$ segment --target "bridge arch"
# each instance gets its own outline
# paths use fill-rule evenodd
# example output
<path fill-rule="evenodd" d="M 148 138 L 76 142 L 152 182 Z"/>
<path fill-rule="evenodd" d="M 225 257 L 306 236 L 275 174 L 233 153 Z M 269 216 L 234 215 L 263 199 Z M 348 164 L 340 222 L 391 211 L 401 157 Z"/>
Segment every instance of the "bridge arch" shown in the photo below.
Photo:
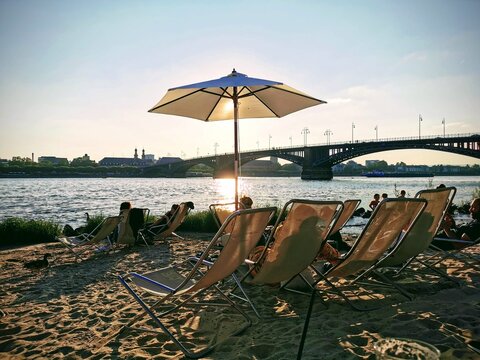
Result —
<path fill-rule="evenodd" d="M 445 143 L 441 142 L 437 143 L 433 142 L 416 143 L 406 144 L 400 142 L 392 143 L 385 142 L 380 144 L 375 142 L 369 143 L 362 143 L 351 145 L 348 147 L 333 149 L 333 153 L 327 158 L 320 159 L 314 162 L 313 165 L 321 167 L 328 166 L 332 166 L 357 157 L 370 154 L 388 151 L 399 150 L 412 150 L 416 149 L 423 150 L 431 150 L 452 153 L 480 159 L 480 142 L 476 141 L 468 143 L 459 142 L 451 143 Z"/>

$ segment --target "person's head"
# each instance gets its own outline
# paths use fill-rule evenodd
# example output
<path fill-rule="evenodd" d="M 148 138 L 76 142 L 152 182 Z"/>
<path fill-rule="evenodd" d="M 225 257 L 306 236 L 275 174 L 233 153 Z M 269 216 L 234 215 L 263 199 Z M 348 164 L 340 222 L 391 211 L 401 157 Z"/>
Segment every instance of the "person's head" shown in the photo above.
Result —
<path fill-rule="evenodd" d="M 380 198 L 380 194 L 374 194 L 374 198 L 373 196 L 374 200 L 377 200 L 377 202 Z"/>
<path fill-rule="evenodd" d="M 401 190 L 400 192 L 400 196 L 403 197 L 407 196 L 406 195 L 406 191 L 405 190 Z"/>
<path fill-rule="evenodd" d="M 194 209 L 194 203 L 190 201 L 189 201 L 185 203 L 188 208 L 193 209 Z"/>
<path fill-rule="evenodd" d="M 382 199 L 385 199 L 389 196 L 388 195 L 387 193 L 383 193 L 382 195 Z"/>
<path fill-rule="evenodd" d="M 178 210 L 179 206 L 178 204 L 173 204 L 171 207 L 171 212 L 173 213 Z"/>
<path fill-rule="evenodd" d="M 469 211 L 471 215 L 472 218 L 475 219 L 480 220 L 480 198 L 476 198 L 474 199 L 473 199 L 470 205 Z"/>
<path fill-rule="evenodd" d="M 131 209 L 131 203 L 129 202 L 122 202 L 120 206 L 120 210 Z"/>
<path fill-rule="evenodd" d="M 446 187 L 446 185 L 442 183 L 443 184 L 439 184 L 437 187 L 437 189 L 444 188 Z"/>
<path fill-rule="evenodd" d="M 253 204 L 253 200 L 250 197 L 246 196 L 242 196 L 239 201 L 244 209 L 251 209 Z"/>

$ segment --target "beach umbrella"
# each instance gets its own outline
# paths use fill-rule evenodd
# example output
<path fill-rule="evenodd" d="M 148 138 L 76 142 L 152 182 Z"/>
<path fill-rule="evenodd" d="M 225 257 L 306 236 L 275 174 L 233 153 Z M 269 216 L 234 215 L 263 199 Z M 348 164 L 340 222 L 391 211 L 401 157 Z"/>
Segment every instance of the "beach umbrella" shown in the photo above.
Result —
<path fill-rule="evenodd" d="M 149 112 L 189 117 L 205 121 L 234 120 L 234 163 L 235 197 L 236 210 L 238 207 L 238 177 L 239 159 L 238 136 L 238 119 L 245 118 L 281 117 L 311 106 L 322 104 L 327 102 L 312 97 L 280 82 L 254 78 L 237 72 L 233 69 L 232 74 L 216 79 L 169 89 L 163 97 Z"/>

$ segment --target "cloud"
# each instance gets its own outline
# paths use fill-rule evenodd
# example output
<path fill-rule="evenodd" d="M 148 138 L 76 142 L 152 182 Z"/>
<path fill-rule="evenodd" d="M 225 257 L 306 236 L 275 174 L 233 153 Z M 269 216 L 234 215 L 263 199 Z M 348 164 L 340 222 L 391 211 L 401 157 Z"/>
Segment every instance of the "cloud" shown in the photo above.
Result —
<path fill-rule="evenodd" d="M 343 104 L 351 102 L 353 100 L 350 98 L 333 98 L 328 100 L 328 104 L 334 105 L 337 104 Z"/>

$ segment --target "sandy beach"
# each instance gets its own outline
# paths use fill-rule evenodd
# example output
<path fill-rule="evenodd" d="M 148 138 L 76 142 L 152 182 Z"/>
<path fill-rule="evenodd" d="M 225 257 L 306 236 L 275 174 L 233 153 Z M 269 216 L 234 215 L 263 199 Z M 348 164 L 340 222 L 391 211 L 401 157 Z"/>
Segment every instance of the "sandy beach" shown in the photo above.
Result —
<path fill-rule="evenodd" d="M 85 261 L 74 263 L 73 258 L 61 244 L 53 243 L 0 251 L 0 359 L 46 358 L 95 359 L 123 358 L 148 359 L 172 359 L 183 358 L 182 352 L 162 334 L 127 330 L 100 348 L 111 333 L 142 310 L 118 281 L 117 276 L 131 270 L 146 272 L 183 259 L 202 250 L 211 235 L 187 233 L 184 240 L 174 240 L 148 248 L 144 247 L 119 250 L 109 254 L 92 254 Z M 394 290 L 388 289 L 375 290 L 375 298 L 362 301 L 365 305 L 382 306 L 378 310 L 363 312 L 354 311 L 341 300 L 324 298 L 329 307 L 324 306 L 319 299 L 315 302 L 302 359 L 375 359 L 373 344 L 379 339 L 392 336 L 423 340 L 436 346 L 442 352 L 441 359 L 478 359 L 480 355 L 468 348 L 467 343 L 480 344 L 480 274 L 462 261 L 452 260 L 445 263 L 449 274 L 463 283 L 458 287 L 451 282 L 419 271 L 411 273 L 402 280 L 416 298 L 410 302 Z M 309 302 L 309 297 L 283 291 L 274 286 L 246 286 L 247 290 L 262 316 L 260 321 L 248 307 L 244 307 L 254 324 L 240 335 L 229 338 L 205 358 L 214 359 L 295 359 Z M 178 320 L 182 327 L 201 328 L 201 334 L 219 332 L 215 336 L 222 336 L 222 330 L 234 325 L 234 321 L 223 315 L 220 308 L 191 319 L 188 312 L 181 314 Z M 36 271 L 23 268 L 23 262 L 41 258 L 46 253 L 52 254 L 49 267 Z M 195 343 L 193 335 L 188 342 Z M 468 251 L 478 252 L 478 247 Z"/>

